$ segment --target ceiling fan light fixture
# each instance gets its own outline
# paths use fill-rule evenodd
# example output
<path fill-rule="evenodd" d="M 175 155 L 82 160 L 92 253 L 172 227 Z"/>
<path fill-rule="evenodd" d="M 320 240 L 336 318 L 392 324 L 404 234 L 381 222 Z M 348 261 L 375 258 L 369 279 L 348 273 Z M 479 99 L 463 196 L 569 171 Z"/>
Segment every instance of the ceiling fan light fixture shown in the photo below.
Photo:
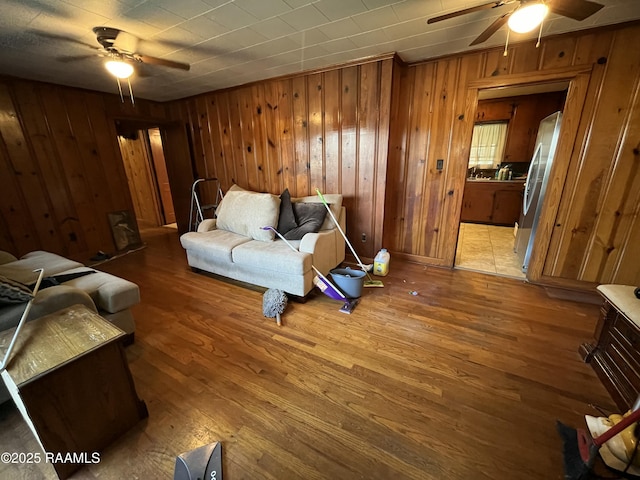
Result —
<path fill-rule="evenodd" d="M 548 6 L 541 2 L 529 3 L 517 9 L 509 18 L 508 25 L 511 30 L 517 33 L 526 33 L 533 30 L 539 26 L 549 12 Z"/>
<path fill-rule="evenodd" d="M 134 70 L 133 66 L 128 63 L 122 61 L 116 60 L 106 61 L 105 65 L 106 69 L 113 75 L 118 78 L 124 79 L 128 78 L 132 75 Z"/>

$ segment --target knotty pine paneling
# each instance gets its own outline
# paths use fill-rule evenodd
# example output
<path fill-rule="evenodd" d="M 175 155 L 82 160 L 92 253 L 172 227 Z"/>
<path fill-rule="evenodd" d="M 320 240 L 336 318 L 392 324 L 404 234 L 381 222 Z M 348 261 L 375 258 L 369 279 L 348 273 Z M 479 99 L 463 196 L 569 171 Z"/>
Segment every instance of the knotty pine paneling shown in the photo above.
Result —
<path fill-rule="evenodd" d="M 128 209 L 132 211 L 132 202 L 116 137 L 115 118 L 165 118 L 164 108 L 138 99 L 135 106 L 121 104 L 117 96 L 24 80 L 1 78 L 0 83 L 0 183 L 1 194 L 0 212 L 2 231 L 0 248 L 19 256 L 36 249 L 40 249 L 84 259 L 99 250 L 110 252 L 115 251 L 107 216 L 109 212 Z"/>
<path fill-rule="evenodd" d="M 469 114 L 474 115 L 478 88 L 499 87 L 536 81 L 540 82 L 574 78 L 587 74 L 586 83 L 580 80 L 580 100 L 573 99 L 565 118 L 571 123 L 564 130 L 562 155 L 552 173 L 558 200 L 544 206 L 541 239 L 537 238 L 533 281 L 556 283 L 587 288 L 597 282 L 640 283 L 639 193 L 638 166 L 640 131 L 638 126 L 640 53 L 640 26 L 633 24 L 614 28 L 563 35 L 543 39 L 541 48 L 535 49 L 535 40 L 510 46 L 508 56 L 499 48 L 412 64 L 401 73 L 399 90 L 393 93 L 396 126 L 391 126 L 390 151 L 387 176 L 390 180 L 386 191 L 385 246 L 395 253 L 424 263 L 453 266 L 460 207 L 471 137 Z M 440 174 L 434 170 L 438 158 L 443 159 L 444 171 Z"/>
<path fill-rule="evenodd" d="M 559 208 L 558 226 L 553 233 L 554 241 L 545 265 L 544 275 L 596 283 L 626 283 L 634 285 L 640 283 L 640 240 L 637 236 L 640 208 L 640 154 L 638 150 L 640 139 L 640 48 L 630 48 L 640 37 L 637 28 L 619 31 L 612 37 L 606 63 L 599 66 L 592 76 L 591 90 L 593 102 L 581 122 L 579 140 L 571 158 L 573 179 L 569 180 Z"/>
<path fill-rule="evenodd" d="M 198 176 L 219 177 L 224 192 L 235 183 L 247 189 L 280 194 L 285 187 L 295 196 L 314 195 L 317 188 L 326 193 L 342 193 L 347 211 L 347 228 L 358 253 L 365 257 L 373 257 L 382 244 L 386 169 L 389 134 L 389 117 L 391 94 L 392 57 L 359 64 L 267 81 L 202 95 L 174 103 L 180 106 L 172 108 L 188 126 L 193 138 L 194 159 Z"/>

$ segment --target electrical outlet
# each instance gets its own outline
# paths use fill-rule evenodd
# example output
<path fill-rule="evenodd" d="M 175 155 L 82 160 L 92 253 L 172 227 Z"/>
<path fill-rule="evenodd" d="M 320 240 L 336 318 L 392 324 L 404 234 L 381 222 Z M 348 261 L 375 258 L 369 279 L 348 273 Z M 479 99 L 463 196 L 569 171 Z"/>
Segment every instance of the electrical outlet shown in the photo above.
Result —
<path fill-rule="evenodd" d="M 367 236 L 366 233 L 363 232 L 361 236 L 361 240 L 364 244 L 367 240 Z"/>

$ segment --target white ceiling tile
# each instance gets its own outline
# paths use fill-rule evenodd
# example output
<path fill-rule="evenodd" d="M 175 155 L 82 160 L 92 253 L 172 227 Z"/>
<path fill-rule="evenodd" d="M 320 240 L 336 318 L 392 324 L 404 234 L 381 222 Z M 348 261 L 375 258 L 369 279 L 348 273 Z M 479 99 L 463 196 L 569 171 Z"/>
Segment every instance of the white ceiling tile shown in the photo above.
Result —
<path fill-rule="evenodd" d="M 324 48 L 331 54 L 344 51 L 348 51 L 353 50 L 357 47 L 347 38 L 341 38 L 343 39 L 333 40 L 323 43 L 322 46 Z"/>
<path fill-rule="evenodd" d="M 204 14 L 215 8 L 201 0 L 182 0 L 178 1 L 174 0 L 155 0 L 155 5 L 179 16 L 184 19 L 189 19 Z"/>
<path fill-rule="evenodd" d="M 216 41 L 228 46 L 231 51 L 239 48 L 243 48 L 264 42 L 267 39 L 249 27 L 245 27 L 225 34 L 217 38 Z"/>
<path fill-rule="evenodd" d="M 228 3 L 215 9 L 211 12 L 206 14 L 207 17 L 233 30 L 247 26 L 257 22 L 258 20 L 249 13 L 232 3 Z"/>
<path fill-rule="evenodd" d="M 186 29 L 179 26 L 165 30 L 160 33 L 140 42 L 142 44 L 149 42 L 163 45 L 164 49 L 169 53 L 176 50 L 183 49 L 188 49 L 204 40 L 204 39 L 192 31 Z"/>
<path fill-rule="evenodd" d="M 322 43 L 330 40 L 330 38 L 318 28 L 314 28 L 295 33 L 288 36 L 290 38 L 294 41 L 301 47 L 305 47 L 311 45 Z"/>
<path fill-rule="evenodd" d="M 442 13 L 442 9 L 439 2 L 432 0 L 406 0 L 405 2 L 397 3 L 392 6 L 399 20 L 404 21 L 433 16 Z M 445 8 L 447 12 L 456 10 L 457 8 L 451 2 L 447 0 Z"/>
<path fill-rule="evenodd" d="M 280 37 L 292 33 L 296 30 L 279 17 L 275 17 L 252 25 L 253 29 L 265 37 L 271 39 Z"/>
<path fill-rule="evenodd" d="M 311 58 L 322 57 L 327 55 L 331 53 L 321 45 L 312 45 L 301 50 L 301 57 L 306 58 Z"/>
<path fill-rule="evenodd" d="M 64 3 L 86 10 L 107 18 L 115 18 L 125 13 L 130 8 L 118 3 L 106 2 L 103 0 L 64 0 Z M 58 5 L 64 5 L 61 1 Z"/>
<path fill-rule="evenodd" d="M 296 50 L 300 47 L 291 38 L 285 37 L 280 37 L 282 38 L 267 41 L 260 44 L 254 45 L 246 49 L 248 53 L 257 57 L 267 57 L 280 54 L 286 52 Z"/>
<path fill-rule="evenodd" d="M 357 47 L 365 47 L 373 45 L 376 46 L 388 42 L 389 40 L 382 29 L 379 29 L 356 35 L 349 36 L 349 40 L 354 43 Z"/>
<path fill-rule="evenodd" d="M 367 11 L 367 7 L 363 4 L 361 0 L 320 0 L 313 5 L 324 14 L 328 18 L 331 20 L 338 20 Z"/>
<path fill-rule="evenodd" d="M 427 32 L 437 30 L 431 25 L 427 25 L 425 21 L 419 18 L 418 20 L 406 21 L 382 28 L 389 39 L 399 39 L 409 37 L 409 36 L 421 34 Z M 439 29 L 445 28 L 440 25 Z"/>
<path fill-rule="evenodd" d="M 148 2 L 131 9 L 127 11 L 127 17 L 156 27 L 162 29 L 169 28 L 178 24 L 185 20 L 183 18 L 162 8 L 157 7 Z"/>
<path fill-rule="evenodd" d="M 299 8 L 312 3 L 318 0 L 283 0 L 292 8 Z"/>
<path fill-rule="evenodd" d="M 353 21 L 361 27 L 362 31 L 367 31 L 381 28 L 391 24 L 400 22 L 391 6 L 387 6 L 379 9 L 363 13 L 352 17 Z"/>
<path fill-rule="evenodd" d="M 234 3 L 241 8 L 257 18 L 268 18 L 282 14 L 291 11 L 293 8 L 282 0 L 235 0 Z"/>
<path fill-rule="evenodd" d="M 180 25 L 181 28 L 188 29 L 196 35 L 203 39 L 209 39 L 230 31 L 230 28 L 219 23 L 205 16 L 199 16 L 199 17 L 191 19 Z"/>
<path fill-rule="evenodd" d="M 335 21 L 317 28 L 331 39 L 335 39 L 347 37 L 361 33 L 361 29 L 350 17 Z"/>
<path fill-rule="evenodd" d="M 219 7 L 226 4 L 233 2 L 233 0 L 203 0 L 205 3 L 215 8 Z"/>
<path fill-rule="evenodd" d="M 387 6 L 404 2 L 404 0 L 362 0 L 365 5 L 369 10 L 373 10 L 378 8 Z M 436 0 L 430 0 L 430 1 L 438 1 Z M 429 1 L 429 0 L 424 0 L 425 1 Z"/>
<path fill-rule="evenodd" d="M 281 14 L 280 18 L 297 30 L 306 30 L 329 22 L 329 19 L 316 9 L 314 5 L 308 5 L 282 15 Z"/>

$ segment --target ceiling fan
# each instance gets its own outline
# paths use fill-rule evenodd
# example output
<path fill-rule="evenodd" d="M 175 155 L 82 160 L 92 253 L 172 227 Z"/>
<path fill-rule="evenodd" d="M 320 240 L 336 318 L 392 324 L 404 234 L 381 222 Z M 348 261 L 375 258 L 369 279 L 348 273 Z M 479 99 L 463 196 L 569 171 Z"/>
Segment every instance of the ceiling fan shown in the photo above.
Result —
<path fill-rule="evenodd" d="M 469 45 L 473 46 L 485 42 L 502 27 L 508 22 L 510 29 L 519 33 L 524 33 L 532 30 L 541 24 L 543 19 L 549 11 L 556 14 L 576 20 L 581 21 L 589 17 L 605 6 L 589 0 L 498 0 L 428 19 L 426 23 L 431 24 L 464 15 L 484 10 L 515 4 L 515 8 L 499 17 Z M 527 23 L 526 27 L 518 25 L 520 21 Z"/>
<path fill-rule="evenodd" d="M 177 62 L 156 57 L 141 54 L 137 52 L 138 46 L 140 39 L 134 35 L 119 29 L 111 27 L 98 26 L 92 29 L 95 34 L 98 42 L 102 47 L 99 51 L 112 61 L 130 64 L 141 63 L 179 69 L 188 71 L 191 68 L 189 64 Z"/>

